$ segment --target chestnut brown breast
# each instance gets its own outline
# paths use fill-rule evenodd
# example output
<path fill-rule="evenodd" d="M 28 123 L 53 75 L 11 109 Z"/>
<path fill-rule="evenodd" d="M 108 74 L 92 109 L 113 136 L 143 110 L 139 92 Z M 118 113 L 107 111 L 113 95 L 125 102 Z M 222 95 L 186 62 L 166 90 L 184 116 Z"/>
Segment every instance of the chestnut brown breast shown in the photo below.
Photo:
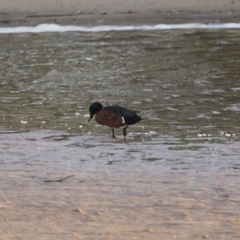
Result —
<path fill-rule="evenodd" d="M 113 113 L 107 110 L 103 109 L 101 111 L 96 114 L 95 118 L 96 122 L 102 125 L 105 125 L 112 128 L 117 128 L 128 125 L 124 122 L 124 120 L 120 115 L 116 114 Z"/>

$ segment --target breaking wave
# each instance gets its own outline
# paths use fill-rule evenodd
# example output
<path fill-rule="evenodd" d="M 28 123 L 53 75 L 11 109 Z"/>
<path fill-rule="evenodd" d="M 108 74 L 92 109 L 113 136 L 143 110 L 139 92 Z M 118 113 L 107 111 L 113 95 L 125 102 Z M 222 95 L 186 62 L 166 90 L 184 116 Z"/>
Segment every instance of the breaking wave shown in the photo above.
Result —
<path fill-rule="evenodd" d="M 146 25 L 138 25 L 134 26 L 134 25 L 130 26 L 110 25 L 94 26 L 90 27 L 88 26 L 63 26 L 55 24 L 42 24 L 35 26 L 29 26 L 7 27 L 0 27 L 0 34 L 21 33 L 33 33 L 56 32 L 96 32 L 119 31 L 130 31 L 139 30 L 141 31 L 162 30 L 195 29 L 220 29 L 218 30 L 225 29 L 240 29 L 240 23 L 214 23 L 210 24 L 196 23 L 185 23 L 183 24 L 168 24 Z"/>

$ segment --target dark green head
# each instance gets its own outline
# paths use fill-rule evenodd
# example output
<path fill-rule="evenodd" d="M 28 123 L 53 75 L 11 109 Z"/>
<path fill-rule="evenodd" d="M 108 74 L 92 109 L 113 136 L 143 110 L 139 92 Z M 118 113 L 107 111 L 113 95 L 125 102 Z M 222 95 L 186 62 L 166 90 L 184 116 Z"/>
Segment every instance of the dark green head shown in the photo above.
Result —
<path fill-rule="evenodd" d="M 88 122 L 90 122 L 90 121 L 94 116 L 94 115 L 103 109 L 102 103 L 101 105 L 99 102 L 95 102 L 91 104 L 89 108 L 90 115 L 90 119 L 89 117 Z"/>

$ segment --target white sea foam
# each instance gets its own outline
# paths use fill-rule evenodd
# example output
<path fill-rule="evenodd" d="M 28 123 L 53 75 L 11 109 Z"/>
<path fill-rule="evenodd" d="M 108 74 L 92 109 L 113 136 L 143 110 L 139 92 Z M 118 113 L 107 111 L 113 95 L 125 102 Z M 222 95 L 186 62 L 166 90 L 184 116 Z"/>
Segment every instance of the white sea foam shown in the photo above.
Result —
<path fill-rule="evenodd" d="M 95 32 L 118 31 L 126 31 L 143 30 L 141 31 L 148 30 L 161 30 L 194 29 L 240 29 L 240 23 L 215 23 L 211 24 L 193 23 L 188 23 L 184 24 L 167 24 L 147 25 L 127 26 L 111 25 L 113 26 L 108 25 L 96 26 L 89 27 L 85 26 L 62 26 L 55 24 L 41 24 L 33 27 L 29 26 L 9 27 L 0 27 L 0 34 L 19 33 L 31 33 L 54 32 Z"/>

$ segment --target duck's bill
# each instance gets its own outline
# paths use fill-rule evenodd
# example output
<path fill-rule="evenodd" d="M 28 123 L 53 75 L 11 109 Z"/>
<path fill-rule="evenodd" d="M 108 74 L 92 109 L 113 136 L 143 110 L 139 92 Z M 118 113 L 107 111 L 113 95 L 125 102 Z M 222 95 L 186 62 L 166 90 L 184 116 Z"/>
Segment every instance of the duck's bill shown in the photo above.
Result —
<path fill-rule="evenodd" d="M 89 123 L 93 118 L 93 115 L 90 115 L 89 119 L 88 120 Z"/>

